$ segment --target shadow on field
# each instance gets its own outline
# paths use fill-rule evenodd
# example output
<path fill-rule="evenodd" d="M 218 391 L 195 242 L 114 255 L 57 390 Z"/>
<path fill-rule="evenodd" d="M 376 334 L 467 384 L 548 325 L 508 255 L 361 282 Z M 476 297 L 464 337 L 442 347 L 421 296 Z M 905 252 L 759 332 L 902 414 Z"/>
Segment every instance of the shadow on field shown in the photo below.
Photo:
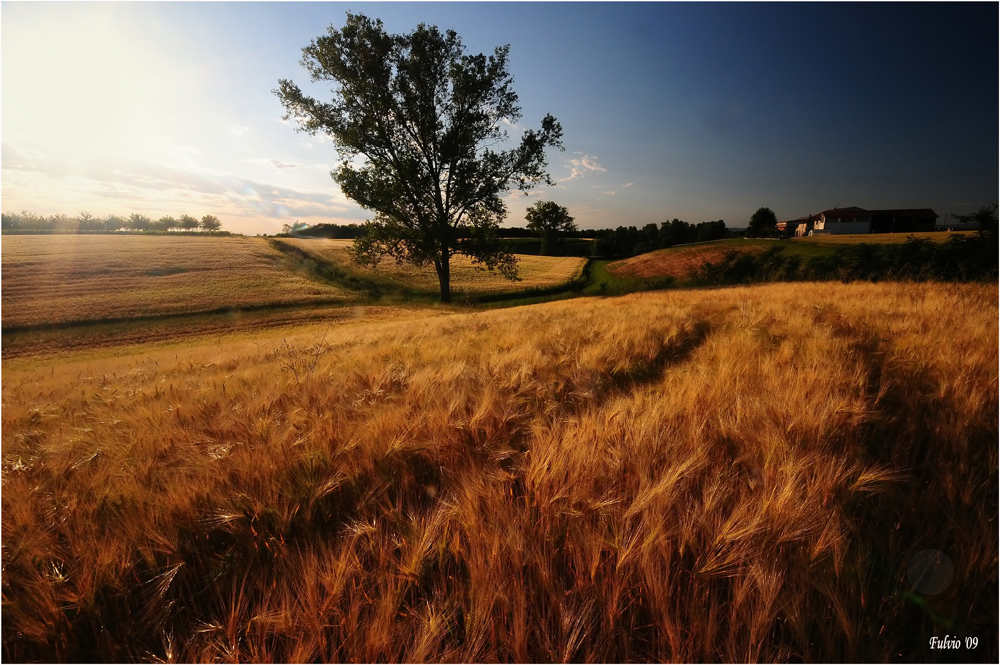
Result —
<path fill-rule="evenodd" d="M 665 340 L 656 356 L 647 362 L 641 362 L 625 368 L 616 368 L 611 373 L 614 384 L 619 391 L 626 393 L 656 381 L 670 368 L 686 361 L 707 339 L 712 329 L 709 321 L 701 320 L 688 327 L 679 335 L 669 340 Z"/>
<path fill-rule="evenodd" d="M 904 659 L 916 662 L 995 662 L 999 655 L 993 619 L 998 614 L 997 569 L 998 457 L 995 433 L 980 427 L 961 435 L 964 428 L 953 422 L 957 398 L 932 368 L 910 357 L 889 354 L 878 330 L 850 321 L 834 308 L 826 307 L 813 314 L 817 324 L 829 326 L 833 335 L 848 342 L 845 362 L 858 367 L 867 378 L 863 390 L 870 407 L 870 416 L 860 432 L 860 441 L 871 462 L 900 471 L 899 480 L 883 491 L 869 495 L 855 507 L 859 536 L 851 540 L 857 561 L 868 561 L 867 571 L 851 571 L 863 597 L 882 600 L 856 609 L 859 625 L 882 626 L 878 632 L 860 631 L 854 654 L 879 653 L 881 634 L 914 636 L 914 643 Z M 938 593 L 928 593 L 911 579 L 914 562 L 926 551 L 942 552 L 955 569 L 953 581 Z M 979 638 L 979 652 L 928 650 L 928 638 L 947 634 Z M 899 655 L 886 653 L 887 660 Z"/>

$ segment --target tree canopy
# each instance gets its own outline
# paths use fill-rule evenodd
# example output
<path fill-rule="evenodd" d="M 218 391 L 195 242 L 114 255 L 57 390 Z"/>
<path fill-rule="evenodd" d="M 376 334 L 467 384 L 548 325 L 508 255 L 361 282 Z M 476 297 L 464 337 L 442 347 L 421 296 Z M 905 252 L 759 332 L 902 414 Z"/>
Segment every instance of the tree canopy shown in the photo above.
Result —
<path fill-rule="evenodd" d="M 220 219 L 213 215 L 206 215 L 201 218 L 200 225 L 203 231 L 214 232 L 221 230 L 222 223 Z"/>
<path fill-rule="evenodd" d="M 773 235 L 777 224 L 777 219 L 775 213 L 769 208 L 765 207 L 761 207 L 752 215 L 746 233 L 747 236 L 754 237 Z"/>
<path fill-rule="evenodd" d="M 979 223 L 979 233 L 983 235 L 995 236 L 998 223 L 998 215 L 997 217 L 998 204 L 990 206 L 983 206 L 976 212 L 964 215 L 953 215 L 954 219 L 960 223 Z"/>
<path fill-rule="evenodd" d="M 577 230 L 574 218 L 569 215 L 567 208 L 559 205 L 553 201 L 539 201 L 526 210 L 527 228 L 537 233 L 542 239 L 542 254 L 546 254 L 553 249 L 558 240 L 560 234 L 570 233 Z"/>
<path fill-rule="evenodd" d="M 304 48 L 302 63 L 314 82 L 336 83 L 330 102 L 316 101 L 290 80 L 280 80 L 276 91 L 286 110 L 285 119 L 294 118 L 302 132 L 326 134 L 332 140 L 342 160 L 331 175 L 347 197 L 376 214 L 364 236 L 355 240 L 355 259 L 376 265 L 385 255 L 418 265 L 433 264 L 439 279 L 442 301 L 450 300 L 450 257 L 457 252 L 468 255 L 477 263 L 514 279 L 517 260 L 500 245 L 496 232 L 507 211 L 502 196 L 513 187 L 526 191 L 539 182 L 553 184 L 546 170 L 545 148 L 561 147 L 562 126 L 550 115 L 546 115 L 539 130 L 526 130 L 516 148 L 499 149 L 509 138 L 507 130 L 522 117 L 508 66 L 509 45 L 496 48 L 492 55 L 468 55 L 457 33 L 421 23 L 409 34 L 387 34 L 381 21 L 348 12 L 344 28 L 331 28 Z"/>

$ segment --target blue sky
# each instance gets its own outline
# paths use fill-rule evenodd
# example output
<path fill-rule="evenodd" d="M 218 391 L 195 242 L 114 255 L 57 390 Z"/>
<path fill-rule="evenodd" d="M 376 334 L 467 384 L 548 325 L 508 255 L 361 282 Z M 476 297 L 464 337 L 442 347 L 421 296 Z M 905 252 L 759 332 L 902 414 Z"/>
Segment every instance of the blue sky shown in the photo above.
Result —
<path fill-rule="evenodd" d="M 723 218 L 730 227 L 743 227 L 756 208 L 768 205 L 782 220 L 849 204 L 867 208 L 932 207 L 939 215 L 967 213 L 998 201 L 998 4 L 478 3 L 108 3 L 4 2 L 0 7 L 2 26 L 2 209 L 44 214 L 216 214 L 230 231 L 276 233 L 285 222 L 360 222 L 372 216 L 344 197 L 327 173 L 339 160 L 329 141 L 293 131 L 272 91 L 280 78 L 290 78 L 322 97 L 299 64 L 302 48 L 332 25 L 342 26 L 347 9 L 382 19 L 390 32 L 407 32 L 420 22 L 456 29 L 470 52 L 490 52 L 498 45 L 511 44 L 510 65 L 523 113 L 520 126 L 537 127 L 548 112 L 563 125 L 565 150 L 548 153 L 554 186 L 510 195 L 508 224 L 523 225 L 524 208 L 542 198 L 565 204 L 582 228 L 647 224 L 677 217 L 693 223 Z"/>

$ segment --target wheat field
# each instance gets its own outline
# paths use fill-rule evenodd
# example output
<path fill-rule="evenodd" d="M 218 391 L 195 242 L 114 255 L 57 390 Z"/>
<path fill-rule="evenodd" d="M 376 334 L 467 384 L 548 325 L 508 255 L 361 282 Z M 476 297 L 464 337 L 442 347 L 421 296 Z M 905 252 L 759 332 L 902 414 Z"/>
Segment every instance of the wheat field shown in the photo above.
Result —
<path fill-rule="evenodd" d="M 798 283 L 744 288 L 646 293 L 405 321 L 302 327 L 270 338 L 220 337 L 183 347 L 151 345 L 131 355 L 40 356 L 4 363 L 2 426 L 3 659 L 13 661 L 453 661 L 519 661 L 935 661 L 945 657 L 927 648 L 931 636 L 978 636 L 980 647 L 962 658 L 991 663 L 997 660 L 998 293 L 996 285 Z M 954 563 L 954 583 L 935 596 L 920 595 L 907 581 L 907 562 L 928 547 L 944 551 Z"/>
<path fill-rule="evenodd" d="M 124 235 L 5 235 L 2 244 L 2 303 L 4 328 L 35 325 L 184 313 L 224 308 L 349 299 L 346 291 L 298 275 L 284 266 L 285 258 L 262 239 L 237 237 L 179 237 Z"/>
<path fill-rule="evenodd" d="M 556 287 L 567 283 L 581 275 L 586 259 L 579 257 L 561 257 L 526 255 L 517 255 L 519 281 L 514 282 L 497 273 L 492 273 L 477 267 L 469 257 L 455 254 L 450 265 L 451 289 L 454 294 L 490 294 Z M 410 288 L 437 294 L 439 283 L 433 265 L 418 267 L 407 264 L 398 264 L 392 259 L 383 259 L 375 269 L 354 265 L 349 250 L 353 241 L 338 239 L 300 239 L 280 239 L 323 260 L 328 261 L 358 274 L 368 277 L 380 277 L 404 284 Z"/>

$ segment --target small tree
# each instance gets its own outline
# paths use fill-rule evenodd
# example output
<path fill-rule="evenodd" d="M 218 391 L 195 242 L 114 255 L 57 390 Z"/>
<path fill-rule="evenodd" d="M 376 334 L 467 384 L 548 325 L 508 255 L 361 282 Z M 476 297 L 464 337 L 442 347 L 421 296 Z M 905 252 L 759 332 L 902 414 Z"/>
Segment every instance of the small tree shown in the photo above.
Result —
<path fill-rule="evenodd" d="M 216 216 L 210 215 L 205 215 L 201 220 L 200 225 L 202 230 L 208 232 L 216 232 L 220 230 L 222 225 L 221 221 Z"/>
<path fill-rule="evenodd" d="M 177 222 L 177 227 L 183 230 L 189 231 L 199 228 L 199 220 L 196 218 L 186 214 L 181 216 Z"/>
<path fill-rule="evenodd" d="M 176 227 L 178 222 L 171 216 L 164 216 L 150 224 L 150 228 L 155 231 L 166 232 Z"/>
<path fill-rule="evenodd" d="M 126 220 L 114 214 L 110 214 L 101 221 L 104 231 L 117 231 L 126 226 Z"/>
<path fill-rule="evenodd" d="M 540 201 L 526 209 L 527 228 L 541 237 L 541 254 L 546 255 L 555 249 L 561 234 L 575 232 L 577 228 L 574 222 L 574 218 L 569 215 L 567 208 L 559 205 L 552 201 Z"/>
<path fill-rule="evenodd" d="M 776 230 L 777 221 L 775 213 L 769 208 L 765 207 L 761 207 L 753 214 L 751 218 L 745 234 L 748 237 L 766 237 L 775 234 Z"/>
<path fill-rule="evenodd" d="M 981 236 L 992 237 L 996 235 L 998 220 L 997 210 L 999 205 L 995 204 L 991 206 L 983 206 L 977 212 L 964 215 L 954 215 L 954 219 L 961 223 L 978 223 L 979 227 L 978 231 Z"/>
<path fill-rule="evenodd" d="M 131 230 L 142 231 L 150 230 L 152 223 L 151 219 L 147 216 L 136 213 L 132 213 L 129 217 L 125 226 Z"/>
<path fill-rule="evenodd" d="M 51 215 L 48 219 L 50 227 L 54 230 L 59 231 L 74 231 L 78 230 L 79 226 L 77 219 L 69 217 L 68 215 L 60 213 L 60 214 Z"/>
<path fill-rule="evenodd" d="M 334 82 L 333 101 L 323 103 L 307 96 L 291 81 L 281 80 L 275 92 L 303 132 L 328 134 L 343 160 L 332 176 L 347 196 L 376 215 L 366 226 L 366 234 L 354 241 L 354 257 L 360 263 L 376 264 L 385 256 L 417 265 L 433 264 L 439 280 L 441 301 L 450 301 L 450 263 L 452 255 L 462 253 L 489 269 L 516 279 L 516 259 L 499 244 L 498 229 L 507 212 L 502 195 L 513 186 L 526 192 L 537 182 L 552 184 L 546 170 L 545 147 L 561 147 L 561 125 L 549 114 L 543 119 L 540 131 L 527 130 L 516 147 L 506 151 L 496 148 L 509 137 L 505 129 L 521 117 L 508 66 L 509 46 L 496 48 L 492 55 L 467 55 L 458 34 L 422 24 L 409 34 L 387 34 L 381 21 L 349 13 L 343 29 L 333 28 L 303 49 L 303 63 L 314 82 Z"/>
<path fill-rule="evenodd" d="M 88 212 L 80 212 L 75 219 L 75 231 L 97 231 L 104 229 L 103 220 Z"/>

